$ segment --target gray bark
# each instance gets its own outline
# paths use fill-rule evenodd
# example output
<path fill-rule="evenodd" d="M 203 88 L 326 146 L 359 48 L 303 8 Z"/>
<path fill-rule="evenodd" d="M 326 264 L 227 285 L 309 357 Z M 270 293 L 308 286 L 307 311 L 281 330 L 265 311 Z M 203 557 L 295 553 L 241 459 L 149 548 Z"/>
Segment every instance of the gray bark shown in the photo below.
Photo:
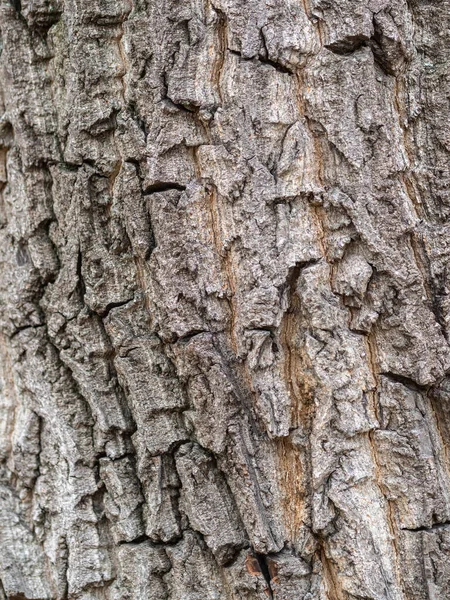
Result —
<path fill-rule="evenodd" d="M 417 0 L 0 0 L 1 36 L 0 217 L 0 599 L 161 600 L 418 600 L 450 598 L 450 350 L 448 342 L 450 225 L 448 116 L 450 41 L 450 2 Z"/>

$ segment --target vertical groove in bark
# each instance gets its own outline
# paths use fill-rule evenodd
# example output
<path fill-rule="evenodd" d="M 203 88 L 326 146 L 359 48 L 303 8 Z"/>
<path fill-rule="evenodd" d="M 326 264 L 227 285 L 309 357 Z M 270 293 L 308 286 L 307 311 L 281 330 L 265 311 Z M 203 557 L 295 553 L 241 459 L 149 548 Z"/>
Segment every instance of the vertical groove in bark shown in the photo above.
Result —
<path fill-rule="evenodd" d="M 284 0 L 151 0 L 22 0 L 0 0 L 1 57 L 0 136 L 0 598 L 107 600 L 288 600 L 422 600 L 449 596 L 450 468 L 448 437 L 450 426 L 448 258 L 449 230 L 447 109 L 450 13 L 447 2 Z"/>

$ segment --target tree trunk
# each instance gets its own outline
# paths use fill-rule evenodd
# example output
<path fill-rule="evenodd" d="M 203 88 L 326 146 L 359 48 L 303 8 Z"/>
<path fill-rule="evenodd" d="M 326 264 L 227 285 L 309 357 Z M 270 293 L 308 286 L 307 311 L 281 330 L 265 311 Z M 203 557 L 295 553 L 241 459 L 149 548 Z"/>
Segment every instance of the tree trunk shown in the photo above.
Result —
<path fill-rule="evenodd" d="M 450 597 L 450 424 L 449 271 L 449 125 L 450 2 L 441 0 L 0 0 L 2 41 L 0 263 L 0 599 L 161 600 L 443 600 Z"/>

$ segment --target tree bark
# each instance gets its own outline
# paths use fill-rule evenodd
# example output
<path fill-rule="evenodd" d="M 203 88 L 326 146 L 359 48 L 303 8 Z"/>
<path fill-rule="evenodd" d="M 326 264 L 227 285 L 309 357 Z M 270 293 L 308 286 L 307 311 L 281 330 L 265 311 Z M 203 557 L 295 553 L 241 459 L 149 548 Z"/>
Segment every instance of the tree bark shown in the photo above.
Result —
<path fill-rule="evenodd" d="M 429 600 L 450 598 L 450 415 L 449 186 L 450 2 L 417 0 L 0 0 L 2 42 L 0 155 L 0 599 L 161 600 Z"/>

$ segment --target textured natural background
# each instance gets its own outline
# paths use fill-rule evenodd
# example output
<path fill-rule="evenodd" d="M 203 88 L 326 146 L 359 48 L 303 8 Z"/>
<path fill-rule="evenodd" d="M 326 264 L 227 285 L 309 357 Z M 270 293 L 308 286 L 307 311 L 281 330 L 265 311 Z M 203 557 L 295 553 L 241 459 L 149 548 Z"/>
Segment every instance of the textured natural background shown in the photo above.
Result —
<path fill-rule="evenodd" d="M 450 1 L 439 0 L 0 0 L 1 53 L 0 192 L 0 599 L 161 600 L 443 600 L 450 598 L 450 388 L 449 191 Z"/>

